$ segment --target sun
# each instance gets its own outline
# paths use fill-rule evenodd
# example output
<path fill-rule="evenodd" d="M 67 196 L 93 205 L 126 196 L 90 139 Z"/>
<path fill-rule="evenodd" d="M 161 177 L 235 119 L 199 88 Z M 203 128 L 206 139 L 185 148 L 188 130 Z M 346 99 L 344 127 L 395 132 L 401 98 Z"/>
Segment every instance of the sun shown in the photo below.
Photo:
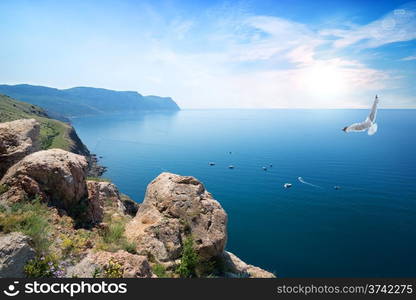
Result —
<path fill-rule="evenodd" d="M 301 79 L 301 83 L 303 87 L 307 92 L 317 96 L 324 96 L 341 94 L 346 92 L 348 87 L 347 80 L 343 71 L 341 68 L 327 64 L 323 64 L 317 63 L 312 66 L 305 68 L 302 73 Z"/>

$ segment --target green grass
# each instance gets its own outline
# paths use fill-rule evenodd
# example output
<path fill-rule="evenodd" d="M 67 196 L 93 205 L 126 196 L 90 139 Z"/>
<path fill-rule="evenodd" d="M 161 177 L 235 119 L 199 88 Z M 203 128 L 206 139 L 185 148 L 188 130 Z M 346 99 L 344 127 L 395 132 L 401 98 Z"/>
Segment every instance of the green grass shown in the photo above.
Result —
<path fill-rule="evenodd" d="M 28 202 L 20 202 L 12 204 L 9 209 L 5 209 L 0 215 L 0 230 L 6 233 L 18 231 L 28 236 L 32 239 L 32 245 L 37 253 L 46 253 L 49 247 L 50 243 L 48 239 L 49 225 L 48 214 L 49 216 L 49 210 L 46 204 L 41 203 L 37 198 Z"/>
<path fill-rule="evenodd" d="M 167 274 L 166 269 L 163 265 L 162 265 L 158 263 L 157 263 L 152 266 L 152 272 L 159 278 L 166 278 L 171 277 Z"/>
<path fill-rule="evenodd" d="M 106 251 L 115 252 L 119 250 L 124 250 L 132 254 L 136 254 L 136 245 L 133 243 L 128 241 L 125 235 L 125 224 L 126 224 L 125 220 L 113 220 L 110 218 L 107 223 L 107 227 L 100 231 L 101 240 L 97 249 Z"/>
<path fill-rule="evenodd" d="M 40 122 L 41 126 L 40 133 L 42 149 L 58 148 L 69 151 L 73 143 L 69 137 L 69 133 L 71 128 L 68 124 L 52 119 L 48 118 L 47 115 L 43 109 L 37 106 L 27 103 L 18 101 L 7 96 L 0 94 L 0 122 L 6 122 L 21 119 L 33 118 Z"/>
<path fill-rule="evenodd" d="M 103 182 L 111 182 L 111 180 L 107 178 L 95 177 L 87 177 L 86 180 L 88 181 Z"/>

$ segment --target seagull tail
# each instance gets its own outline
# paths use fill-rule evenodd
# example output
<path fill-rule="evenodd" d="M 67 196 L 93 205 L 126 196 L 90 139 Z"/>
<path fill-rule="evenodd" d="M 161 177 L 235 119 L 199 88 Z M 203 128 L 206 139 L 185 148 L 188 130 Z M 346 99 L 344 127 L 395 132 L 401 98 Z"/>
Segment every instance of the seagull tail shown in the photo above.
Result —
<path fill-rule="evenodd" d="M 369 129 L 368 130 L 368 135 L 370 135 L 370 136 L 375 134 L 377 132 L 378 128 L 378 127 L 377 123 L 373 123 Z"/>

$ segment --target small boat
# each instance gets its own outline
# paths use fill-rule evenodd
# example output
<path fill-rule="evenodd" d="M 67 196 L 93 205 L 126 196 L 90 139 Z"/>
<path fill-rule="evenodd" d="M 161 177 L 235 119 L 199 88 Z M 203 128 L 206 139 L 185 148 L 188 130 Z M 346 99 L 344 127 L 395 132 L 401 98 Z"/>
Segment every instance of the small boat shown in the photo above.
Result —
<path fill-rule="evenodd" d="M 273 167 L 273 165 L 271 164 L 268 166 Z"/>
<path fill-rule="evenodd" d="M 234 169 L 234 165 L 229 165 L 228 168 L 230 169 Z"/>
<path fill-rule="evenodd" d="M 216 164 L 214 162 L 210 162 L 208 163 L 210 166 L 214 166 Z"/>
<path fill-rule="evenodd" d="M 265 171 L 267 171 L 267 167 L 262 166 L 264 167 L 261 168 Z"/>
<path fill-rule="evenodd" d="M 285 187 L 286 189 L 292 187 L 292 184 L 290 183 L 285 183 L 284 185 L 284 189 Z"/>
<path fill-rule="evenodd" d="M 336 190 L 340 190 L 342 188 L 339 186 L 334 186 L 335 191 Z"/>

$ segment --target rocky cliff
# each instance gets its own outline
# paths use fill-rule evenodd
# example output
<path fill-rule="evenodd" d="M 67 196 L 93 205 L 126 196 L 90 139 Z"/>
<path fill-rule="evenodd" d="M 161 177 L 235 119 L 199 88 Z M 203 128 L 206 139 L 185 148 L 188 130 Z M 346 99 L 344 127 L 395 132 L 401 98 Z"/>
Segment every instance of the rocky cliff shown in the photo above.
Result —
<path fill-rule="evenodd" d="M 170 277 L 274 277 L 273 274 L 254 266 L 246 264 L 233 254 L 225 251 L 227 236 L 227 214 L 221 206 L 196 178 L 163 172 L 148 185 L 144 202 L 138 206 L 120 193 L 114 184 L 99 179 L 87 180 L 87 161 L 85 157 L 60 149 L 39 150 L 39 124 L 34 120 L 20 120 L 12 122 L 0 124 L 1 165 L 4 171 L 0 178 L 0 277 L 133 277 L 137 278 Z"/>
<path fill-rule="evenodd" d="M 86 146 L 82 143 L 75 130 L 69 123 L 63 122 L 53 119 L 40 107 L 27 103 L 19 101 L 4 95 L 0 95 L 0 122 L 5 122 L 23 119 L 32 119 L 38 122 L 37 130 L 40 132 L 38 143 L 34 146 L 44 150 L 52 148 L 58 148 L 82 155 L 86 157 L 88 162 L 88 170 L 89 176 L 101 176 L 105 171 L 105 167 L 99 165 L 96 156 L 90 153 Z M 4 143 L 11 139 L 3 135 Z M 20 133 L 17 136 L 25 137 L 25 133 Z M 1 140 L 0 142 L 0 156 L 2 149 Z M 11 135 L 13 135 L 13 131 L 6 130 Z M 14 131 L 20 130 L 18 127 Z M 0 170 L 0 174 L 5 171 Z M 13 123 L 9 126 L 13 127 Z"/>

